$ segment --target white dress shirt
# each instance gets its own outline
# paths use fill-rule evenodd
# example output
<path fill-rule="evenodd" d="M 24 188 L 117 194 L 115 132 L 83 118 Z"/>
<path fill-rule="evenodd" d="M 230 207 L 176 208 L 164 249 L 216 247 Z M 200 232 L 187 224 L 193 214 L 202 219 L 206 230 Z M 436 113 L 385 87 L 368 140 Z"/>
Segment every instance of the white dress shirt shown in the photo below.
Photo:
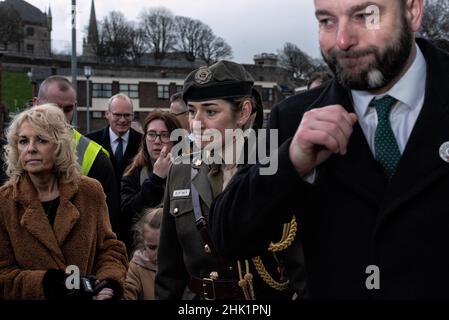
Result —
<path fill-rule="evenodd" d="M 360 91 L 352 90 L 353 106 L 358 117 L 358 121 L 366 138 L 373 155 L 375 154 L 374 145 L 374 138 L 377 125 L 377 113 L 374 107 L 369 107 L 370 102 L 376 97 L 380 98 L 386 95 L 390 95 L 399 101 L 392 109 L 390 115 L 390 121 L 399 149 L 402 155 L 414 126 L 424 103 L 427 69 L 427 65 L 424 57 L 419 47 L 415 44 L 417 53 L 414 61 L 402 78 L 387 92 L 381 95 L 377 96 L 366 91 Z M 306 175 L 303 179 L 309 183 L 315 183 L 317 172 L 315 168 L 310 174 Z"/>
<path fill-rule="evenodd" d="M 111 148 L 115 156 L 115 153 L 118 146 L 118 140 L 119 136 L 114 133 L 110 127 L 109 126 L 109 130 L 110 142 Z M 128 143 L 129 140 L 130 130 L 129 130 L 122 136 L 121 137 L 123 141 L 123 153 L 125 153 Z"/>
<path fill-rule="evenodd" d="M 425 59 L 419 47 L 415 43 L 417 53 L 414 61 L 402 78 L 387 92 L 378 96 L 365 91 L 351 91 L 353 99 L 354 107 L 360 125 L 369 145 L 374 155 L 374 138 L 377 125 L 377 113 L 374 107 L 369 107 L 369 103 L 376 97 L 380 98 L 386 95 L 393 97 L 399 101 L 392 109 L 390 115 L 390 121 L 394 135 L 398 144 L 399 149 L 402 154 L 406 146 L 417 119 L 424 103 L 427 68 Z"/>

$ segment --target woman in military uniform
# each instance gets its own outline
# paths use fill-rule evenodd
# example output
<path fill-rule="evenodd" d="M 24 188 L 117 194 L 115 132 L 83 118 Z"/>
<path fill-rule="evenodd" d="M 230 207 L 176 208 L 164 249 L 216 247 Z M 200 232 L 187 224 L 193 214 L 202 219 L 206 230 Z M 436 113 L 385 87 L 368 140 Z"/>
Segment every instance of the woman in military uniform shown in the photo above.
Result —
<path fill-rule="evenodd" d="M 253 79 L 241 65 L 227 61 L 221 61 L 209 67 L 203 67 L 190 73 L 184 83 L 183 97 L 189 108 L 189 118 L 198 151 L 175 160 L 168 175 L 158 257 L 158 270 L 155 287 L 156 299 L 181 299 L 186 285 L 200 299 L 233 299 L 242 300 L 291 298 L 294 290 L 299 291 L 303 286 L 301 257 L 286 254 L 290 247 L 297 246 L 296 237 L 297 228 L 296 221 L 286 224 L 265 254 L 259 257 L 249 257 L 236 261 L 228 260 L 215 251 L 208 234 L 207 223 L 209 209 L 213 200 L 226 186 L 239 167 L 232 163 L 217 163 L 215 155 L 238 145 L 236 154 L 242 149 L 237 138 L 226 139 L 227 134 L 226 129 L 247 129 L 253 127 L 261 128 L 263 111 L 260 96 L 253 87 L 254 83 Z M 210 134 L 211 129 L 220 136 Z M 204 141 L 211 137 L 213 141 Z"/>

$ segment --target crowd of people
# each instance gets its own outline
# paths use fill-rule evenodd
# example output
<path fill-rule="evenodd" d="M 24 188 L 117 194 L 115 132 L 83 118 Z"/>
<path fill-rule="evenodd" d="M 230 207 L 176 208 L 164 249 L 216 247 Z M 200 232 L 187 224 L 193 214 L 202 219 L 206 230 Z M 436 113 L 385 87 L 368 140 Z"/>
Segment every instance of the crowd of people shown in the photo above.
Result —
<path fill-rule="evenodd" d="M 449 256 L 444 254 L 448 237 L 449 216 L 444 195 L 449 184 L 449 98 L 445 80 L 449 69 L 449 55 L 425 39 L 415 38 L 423 17 L 424 0 L 374 0 L 367 3 L 360 0 L 315 0 L 321 52 L 331 72 L 319 72 L 310 78 L 307 91 L 285 99 L 272 109 L 268 128 L 277 138 L 277 148 L 262 160 L 250 137 L 263 127 L 263 104 L 254 79 L 241 64 L 225 60 L 193 70 L 184 81 L 183 91 L 172 96 L 170 111 L 151 111 L 141 125 L 133 126 L 134 114 L 133 101 L 121 92 L 108 99 L 106 115 L 108 126 L 84 136 L 70 125 L 76 106 L 76 93 L 70 82 L 61 76 L 50 76 L 41 85 L 32 107 L 13 117 L 2 143 L 0 184 L 0 299 L 125 300 L 183 300 L 400 299 L 447 299 Z M 269 176 L 261 172 L 274 161 L 278 170 Z M 368 11 L 374 5 L 380 10 Z"/>

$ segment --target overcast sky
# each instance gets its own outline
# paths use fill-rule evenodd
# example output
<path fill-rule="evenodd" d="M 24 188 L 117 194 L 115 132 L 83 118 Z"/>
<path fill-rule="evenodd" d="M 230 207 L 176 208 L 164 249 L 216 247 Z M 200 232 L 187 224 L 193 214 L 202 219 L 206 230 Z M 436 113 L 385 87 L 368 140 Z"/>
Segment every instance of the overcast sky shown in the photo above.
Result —
<path fill-rule="evenodd" d="M 285 42 L 291 42 L 296 44 L 304 51 L 313 57 L 320 57 L 318 46 L 318 28 L 314 17 L 313 0 L 307 0 L 95 0 L 95 6 L 98 20 L 100 20 L 112 10 L 117 10 L 123 12 L 127 19 L 136 21 L 142 9 L 163 6 L 169 9 L 176 15 L 180 15 L 198 19 L 210 26 L 216 35 L 224 38 L 233 49 L 234 60 L 241 63 L 253 63 L 253 55 L 265 52 L 270 53 L 275 53 L 282 48 Z M 71 38 L 70 17 L 71 0 L 26 0 L 45 12 L 50 4 L 53 16 L 53 28 L 52 37 L 55 48 L 71 48 L 70 42 Z M 81 50 L 82 38 L 89 19 L 91 0 L 77 0 L 78 51 Z"/>

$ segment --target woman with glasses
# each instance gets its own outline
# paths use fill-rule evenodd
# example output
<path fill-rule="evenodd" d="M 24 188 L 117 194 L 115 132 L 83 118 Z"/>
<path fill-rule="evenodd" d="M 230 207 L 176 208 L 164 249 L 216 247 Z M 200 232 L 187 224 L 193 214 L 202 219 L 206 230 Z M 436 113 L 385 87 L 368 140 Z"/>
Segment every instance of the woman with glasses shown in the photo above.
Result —
<path fill-rule="evenodd" d="M 140 218 L 140 214 L 144 208 L 151 207 L 155 207 L 161 203 L 164 195 L 165 183 L 172 161 L 170 152 L 174 144 L 170 139 L 170 136 L 173 131 L 180 128 L 180 124 L 176 117 L 168 112 L 154 111 L 147 116 L 144 122 L 144 133 L 139 149 L 130 166 L 126 169 L 123 177 L 121 181 L 121 228 L 124 228 L 127 245 L 128 248 L 131 248 L 132 237 L 131 230 L 132 225 Z"/>
<path fill-rule="evenodd" d="M 288 261 L 283 258 L 287 250 L 298 245 L 296 241 L 296 222 L 288 223 L 273 241 L 275 245 L 260 256 L 254 257 L 243 257 L 239 260 L 229 260 L 216 251 L 210 239 L 208 227 L 209 211 L 215 198 L 232 182 L 232 178 L 239 168 L 237 157 L 223 161 L 217 155 L 228 150 L 234 150 L 245 158 L 245 150 L 243 140 L 228 134 L 253 128 L 262 128 L 262 104 L 260 96 L 254 88 L 254 80 L 242 65 L 227 61 L 221 61 L 209 67 L 202 67 L 192 72 L 186 79 L 184 85 L 183 98 L 189 107 L 189 118 L 197 150 L 190 155 L 181 157 L 183 161 L 175 160 L 168 175 L 158 255 L 158 272 L 156 276 L 156 299 L 163 299 L 177 300 L 182 298 L 186 285 L 200 299 L 250 300 L 259 299 L 288 299 L 292 297 L 294 284 L 298 277 L 290 271 L 301 272 L 300 261 L 297 255 Z"/>

